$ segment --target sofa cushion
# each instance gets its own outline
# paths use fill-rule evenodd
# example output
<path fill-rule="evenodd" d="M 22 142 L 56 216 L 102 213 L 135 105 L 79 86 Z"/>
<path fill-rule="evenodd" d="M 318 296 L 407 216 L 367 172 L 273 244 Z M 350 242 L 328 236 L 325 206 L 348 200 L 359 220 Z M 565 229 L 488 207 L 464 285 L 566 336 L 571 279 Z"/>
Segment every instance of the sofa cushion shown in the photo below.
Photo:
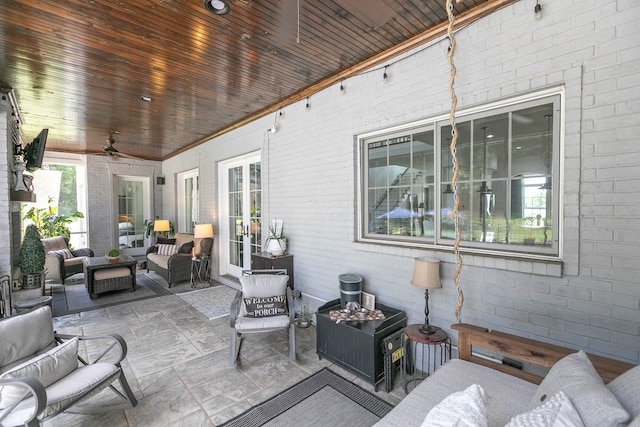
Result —
<path fill-rule="evenodd" d="M 57 236 L 56 237 L 46 238 L 41 239 L 42 242 L 47 252 L 64 249 L 68 249 L 67 244 L 63 236 Z"/>
<path fill-rule="evenodd" d="M 461 391 L 473 384 L 481 384 L 487 398 L 486 407 L 486 413 L 488 425 L 493 426 L 503 426 L 514 416 L 527 410 L 528 402 L 538 386 L 532 383 L 481 365 L 459 359 L 452 359 L 431 374 L 406 396 L 395 408 L 376 424 L 376 427 L 420 426 L 426 414 L 452 392 Z"/>
<path fill-rule="evenodd" d="M 26 377 L 33 377 L 40 381 L 45 388 L 71 373 L 78 368 L 78 337 L 74 338 L 24 363 L 17 366 L 1 375 L 0 378 L 7 379 L 16 379 Z M 24 388 L 17 386 L 6 386 L 1 388 L 0 397 L 1 395 L 0 408 L 5 408 L 19 401 L 24 393 Z"/>
<path fill-rule="evenodd" d="M 165 270 L 169 269 L 168 268 L 168 264 L 169 256 L 160 255 L 156 253 L 151 253 L 147 254 L 147 260 L 152 262 L 161 268 Z"/>
<path fill-rule="evenodd" d="M 546 399 L 544 404 L 528 412 L 516 416 L 504 427 L 564 427 L 568 426 L 575 427 L 584 427 L 581 417 L 565 393 L 560 391 L 548 399 Z"/>
<path fill-rule="evenodd" d="M 52 321 L 51 307 L 45 306 L 17 316 L 7 318 L 0 321 L 0 373 L 11 368 L 13 364 L 23 359 L 37 354 L 43 350 L 53 347 L 55 343 Z M 18 333 L 15 331 L 30 331 L 27 333 Z"/>
<path fill-rule="evenodd" d="M 486 398 L 484 390 L 479 384 L 473 384 L 462 391 L 452 393 L 429 411 L 422 424 L 422 427 L 451 427 L 464 426 L 487 427 L 486 408 Z"/>
<path fill-rule="evenodd" d="M 631 416 L 631 417 L 640 419 L 640 365 L 629 370 L 616 378 L 607 385 L 608 388 Z"/>
<path fill-rule="evenodd" d="M 539 406 L 548 398 L 561 391 L 565 393 L 574 405 L 583 421 L 587 427 L 597 427 L 616 426 L 620 423 L 625 422 L 629 419 L 629 415 L 611 392 L 607 388 L 584 351 L 580 351 L 569 355 L 556 362 L 539 386 L 529 404 L 530 410 Z"/>

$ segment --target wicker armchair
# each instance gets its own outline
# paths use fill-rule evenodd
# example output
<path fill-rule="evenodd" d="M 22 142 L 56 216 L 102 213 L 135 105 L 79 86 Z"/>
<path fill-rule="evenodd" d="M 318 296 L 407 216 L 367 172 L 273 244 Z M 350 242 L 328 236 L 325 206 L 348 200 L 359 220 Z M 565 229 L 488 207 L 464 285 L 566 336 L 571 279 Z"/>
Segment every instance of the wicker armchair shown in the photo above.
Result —
<path fill-rule="evenodd" d="M 64 284 L 66 278 L 77 273 L 83 272 L 83 265 L 82 260 L 86 257 L 94 257 L 94 252 L 89 248 L 83 248 L 74 250 L 70 250 L 68 246 L 68 238 L 65 236 L 58 236 L 54 237 L 41 239 L 47 254 L 45 262 L 46 279 L 58 279 Z"/>

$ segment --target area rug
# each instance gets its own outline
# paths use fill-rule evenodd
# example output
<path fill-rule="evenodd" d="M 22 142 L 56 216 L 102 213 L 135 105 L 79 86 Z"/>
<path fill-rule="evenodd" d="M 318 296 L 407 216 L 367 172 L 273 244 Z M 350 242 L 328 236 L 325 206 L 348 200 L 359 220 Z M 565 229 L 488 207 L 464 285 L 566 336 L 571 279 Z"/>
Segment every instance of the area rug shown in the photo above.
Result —
<path fill-rule="evenodd" d="M 291 387 L 278 395 L 252 408 L 222 425 L 226 427 L 255 426 L 283 427 L 296 426 L 314 427 L 327 426 L 371 426 L 381 419 L 393 408 L 391 404 L 345 379 L 327 368 L 320 371 Z"/>
<path fill-rule="evenodd" d="M 126 290 L 115 291 L 101 294 L 95 299 L 91 299 L 83 282 L 79 283 L 75 280 L 68 282 L 64 285 L 55 285 L 51 287 L 53 316 L 55 317 L 103 308 L 120 304 L 162 296 L 171 295 L 166 289 L 142 273 L 136 274 L 136 290 L 133 292 Z"/>
<path fill-rule="evenodd" d="M 209 319 L 214 319 L 228 315 L 230 311 L 230 307 L 236 294 L 236 290 L 226 285 L 219 285 L 208 288 L 177 294 L 181 298 Z"/>

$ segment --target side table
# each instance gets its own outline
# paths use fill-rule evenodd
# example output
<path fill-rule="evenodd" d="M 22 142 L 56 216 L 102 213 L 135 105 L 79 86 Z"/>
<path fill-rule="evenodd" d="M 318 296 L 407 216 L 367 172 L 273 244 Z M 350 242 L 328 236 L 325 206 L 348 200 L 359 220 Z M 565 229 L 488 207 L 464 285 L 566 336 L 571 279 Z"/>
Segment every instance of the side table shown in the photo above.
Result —
<path fill-rule="evenodd" d="M 209 271 L 209 257 L 195 257 L 191 259 L 191 272 L 190 277 L 191 287 L 195 288 L 199 282 L 200 283 L 209 282 L 210 278 Z"/>
<path fill-rule="evenodd" d="M 403 336 L 403 345 L 410 354 L 403 358 L 401 364 L 402 379 L 405 393 L 409 393 L 408 386 L 412 381 L 412 388 L 415 388 L 417 381 L 424 379 L 439 366 L 451 358 L 451 340 L 447 333 L 442 329 L 438 328 L 433 334 L 425 334 L 419 331 L 421 324 L 413 324 L 406 327 Z M 417 353 L 418 344 L 422 347 L 420 364 L 418 364 Z M 418 366 L 424 376 L 418 378 Z M 407 365 L 413 362 L 413 366 Z M 437 357 L 439 349 L 439 358 Z"/>

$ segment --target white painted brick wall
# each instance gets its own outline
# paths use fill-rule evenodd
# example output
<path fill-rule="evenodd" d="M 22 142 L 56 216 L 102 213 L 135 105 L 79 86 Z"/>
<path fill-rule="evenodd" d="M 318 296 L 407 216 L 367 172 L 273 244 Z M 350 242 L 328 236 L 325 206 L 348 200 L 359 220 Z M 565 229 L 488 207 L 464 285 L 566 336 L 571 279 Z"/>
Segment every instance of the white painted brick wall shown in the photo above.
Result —
<path fill-rule="evenodd" d="M 640 186 L 640 25 L 640 2 L 629 0 L 601 0 L 595 1 L 557 0 L 543 4 L 543 17 L 535 19 L 531 2 L 520 1 L 458 31 L 456 92 L 462 108 L 552 86 L 564 85 L 566 97 L 564 124 L 563 265 L 465 255 L 461 281 L 465 297 L 463 321 L 629 360 L 640 363 L 640 198 L 637 193 Z M 353 243 L 356 212 L 354 135 L 449 112 L 447 44 L 443 39 L 399 62 L 388 64 L 389 81 L 382 82 L 382 67 L 345 80 L 346 94 L 340 95 L 338 84 L 310 97 L 311 110 L 305 111 L 304 100 L 283 109 L 284 116 L 278 119 L 279 131 L 265 139 L 265 131 L 273 122 L 272 114 L 162 163 L 163 172 L 167 177 L 162 206 L 165 216 L 175 215 L 173 178 L 177 172 L 200 167 L 202 216 L 218 225 L 217 162 L 262 148 L 265 217 L 283 217 L 296 265 L 296 286 L 310 296 L 323 301 L 339 297 L 338 275 L 347 272 L 363 275 L 365 290 L 374 293 L 381 302 L 405 309 L 412 323 L 423 321 L 424 292 L 410 285 L 414 257 L 428 254 L 426 250 Z M 450 252 L 429 253 L 442 261 L 442 288 L 431 292 L 431 321 L 446 328 L 455 321 L 456 292 L 453 285 L 454 257 Z"/>

